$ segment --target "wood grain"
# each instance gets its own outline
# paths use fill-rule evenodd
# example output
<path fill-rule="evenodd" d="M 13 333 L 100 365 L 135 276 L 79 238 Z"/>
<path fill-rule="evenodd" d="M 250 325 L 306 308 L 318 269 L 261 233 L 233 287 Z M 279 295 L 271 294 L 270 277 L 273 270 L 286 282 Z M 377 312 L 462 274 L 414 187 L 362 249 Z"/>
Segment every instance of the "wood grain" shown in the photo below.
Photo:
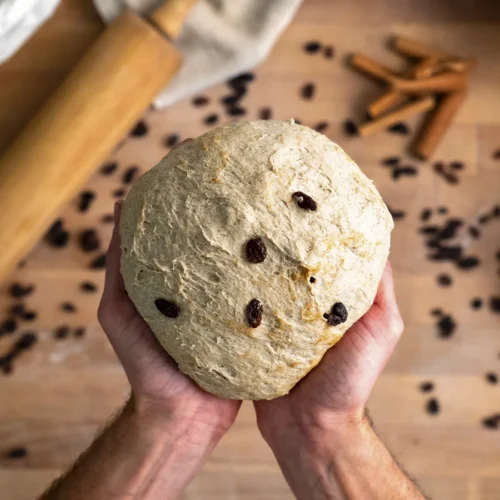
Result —
<path fill-rule="evenodd" d="M 430 497 L 442 500 L 497 500 L 500 489 L 499 434 L 480 426 L 483 417 L 500 411 L 500 386 L 486 384 L 485 372 L 500 372 L 500 317 L 486 306 L 475 312 L 469 306 L 471 298 L 500 295 L 499 261 L 494 256 L 500 248 L 498 218 L 480 226 L 481 239 L 472 241 L 464 230 L 456 238 L 481 259 L 481 267 L 465 272 L 450 263 L 429 262 L 423 238 L 419 233 L 421 209 L 447 206 L 450 215 L 463 218 L 465 226 L 478 225 L 477 218 L 499 202 L 500 162 L 492 153 L 500 147 L 500 116 L 496 104 L 500 98 L 500 11 L 494 2 L 464 2 L 424 0 L 339 1 L 307 0 L 266 61 L 256 69 L 256 79 L 242 105 L 248 110 L 246 118 L 257 119 L 260 109 L 270 107 L 276 119 L 298 118 L 310 127 L 327 120 L 326 136 L 340 143 L 375 183 L 391 208 L 406 211 L 406 217 L 396 222 L 391 253 L 399 302 L 406 325 L 406 332 L 375 388 L 369 403 L 378 433 Z M 129 386 L 96 319 L 96 308 L 103 282 L 103 271 L 90 271 L 87 266 L 106 247 L 112 228 L 100 219 L 112 211 L 113 191 L 122 186 L 122 175 L 135 164 L 144 172 L 166 154 L 165 137 L 177 133 L 181 140 L 207 131 L 204 119 L 209 113 L 218 113 L 221 125 L 230 122 L 218 100 L 230 91 L 222 84 L 204 92 L 210 101 L 205 107 L 194 107 L 189 99 L 165 110 L 147 113 L 144 119 L 150 130 L 146 137 L 126 137 L 108 160 L 118 162 L 118 171 L 109 177 L 96 172 L 85 186 L 97 195 L 88 213 L 78 212 L 75 198 L 59 213 L 72 236 L 68 247 L 54 250 L 43 240 L 29 255 L 23 268 L 15 271 L 9 280 L 36 284 L 36 291 L 25 300 L 26 307 L 39 313 L 35 322 L 20 324 L 19 331 L 37 330 L 40 343 L 16 362 L 12 376 L 0 376 L 0 416 L 1 456 L 11 446 L 27 446 L 29 456 L 19 461 L 0 460 L 0 491 L 4 500 L 31 500 L 77 456 L 125 399 Z M 363 139 L 344 136 L 342 123 L 347 117 L 362 122 L 367 105 L 380 95 L 380 86 L 346 67 L 345 58 L 356 51 L 403 73 L 407 62 L 387 49 L 387 37 L 399 33 L 452 54 L 478 56 L 479 64 L 471 79 L 469 96 L 432 161 L 418 163 L 419 176 L 395 181 L 380 161 L 387 156 L 400 155 L 402 164 L 414 164 L 406 153 L 410 137 L 384 133 Z M 37 33 L 19 53 L 0 68 L 0 151 L 5 148 L 102 28 L 90 0 L 63 0 L 55 16 Z M 281 500 L 293 498 L 270 452 L 256 430 L 252 405 L 245 404 L 237 421 L 184 496 L 190 500 L 258 499 Z M 440 339 L 430 310 L 436 306 L 452 314 L 459 325 L 453 338 Z M 451 186 L 433 172 L 432 162 L 462 160 L 466 168 L 458 173 L 460 184 Z M 95 227 L 101 240 L 101 250 L 83 254 L 77 243 L 79 232 Z M 305 53 L 301 47 L 313 38 L 336 47 L 335 59 Z M 62 325 L 88 327 L 85 337 L 56 341 L 52 330 Z M 300 87 L 309 82 L 317 84 L 313 101 L 300 100 Z M 433 417 L 424 411 L 430 396 L 438 398 L 442 413 Z M 438 287 L 435 277 L 445 271 L 454 279 L 450 288 Z M 78 287 L 83 280 L 95 281 L 97 293 L 84 295 Z M 0 293 L 0 317 L 13 302 L 4 288 Z M 419 384 L 430 379 L 436 384 L 433 394 L 420 393 Z M 74 314 L 63 313 L 60 304 L 69 300 L 78 307 Z M 18 334 L 0 338 L 0 353 L 16 339 Z M 414 134 L 422 119 L 415 117 L 406 121 Z M 432 222 L 441 223 L 447 216 L 433 215 Z"/>

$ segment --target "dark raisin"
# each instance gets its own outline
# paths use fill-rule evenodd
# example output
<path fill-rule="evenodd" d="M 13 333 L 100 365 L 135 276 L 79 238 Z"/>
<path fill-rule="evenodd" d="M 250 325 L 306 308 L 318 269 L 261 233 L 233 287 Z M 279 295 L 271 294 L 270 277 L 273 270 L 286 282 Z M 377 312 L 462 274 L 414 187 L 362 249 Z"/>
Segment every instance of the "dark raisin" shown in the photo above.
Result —
<path fill-rule="evenodd" d="M 252 299 L 247 306 L 246 311 L 246 318 L 249 325 L 253 328 L 257 328 L 261 324 L 263 315 L 263 304 L 257 299 Z"/>
<path fill-rule="evenodd" d="M 496 373 L 492 372 L 488 372 L 485 376 L 487 382 L 491 384 L 497 384 L 498 382 L 498 377 Z"/>
<path fill-rule="evenodd" d="M 171 148 L 175 146 L 179 143 L 180 138 L 179 134 L 173 133 L 168 135 L 167 135 L 164 140 L 164 145 L 169 148 Z"/>
<path fill-rule="evenodd" d="M 16 317 L 22 317 L 26 310 L 24 304 L 20 303 L 22 304 L 14 304 L 9 310 L 9 314 Z"/>
<path fill-rule="evenodd" d="M 221 98 L 221 103 L 226 106 L 230 106 L 238 104 L 241 99 L 246 95 L 247 91 L 245 87 L 241 87 L 234 89 L 234 93 L 229 95 L 227 95 Z"/>
<path fill-rule="evenodd" d="M 301 88 L 300 93 L 300 94 L 303 99 L 310 100 L 314 97 L 316 88 L 314 83 L 307 83 Z"/>
<path fill-rule="evenodd" d="M 468 229 L 468 231 L 471 237 L 475 239 L 481 238 L 480 237 L 481 233 L 480 233 L 479 229 L 474 226 L 470 226 Z"/>
<path fill-rule="evenodd" d="M 432 210 L 428 208 L 424 209 L 423 209 L 420 215 L 421 222 L 422 221 L 427 221 L 431 218 L 432 214 Z"/>
<path fill-rule="evenodd" d="M 328 127 L 329 126 L 328 122 L 324 121 L 320 121 L 322 122 L 318 122 L 314 127 L 314 130 L 320 133 L 324 132 Z"/>
<path fill-rule="evenodd" d="M 457 261 L 457 266 L 461 269 L 468 270 L 476 267 L 480 264 L 480 260 L 476 257 L 466 257 L 462 258 Z"/>
<path fill-rule="evenodd" d="M 498 159 L 496 160 L 500 159 L 500 149 L 495 150 L 492 154 L 492 158 L 494 159 Z"/>
<path fill-rule="evenodd" d="M 28 454 L 28 450 L 24 447 L 16 447 L 7 451 L 6 456 L 9 459 L 20 459 L 25 458 Z"/>
<path fill-rule="evenodd" d="M 25 311 L 23 315 L 22 314 L 22 319 L 27 322 L 30 322 L 35 320 L 37 316 L 37 313 L 34 311 Z"/>
<path fill-rule="evenodd" d="M 448 212 L 448 208 L 444 206 L 442 206 L 438 208 L 438 213 L 442 215 L 446 215 Z"/>
<path fill-rule="evenodd" d="M 458 246 L 437 246 L 437 252 L 430 256 L 430 260 L 437 261 L 454 261 L 460 259 L 462 255 L 463 251 L 462 247 Z"/>
<path fill-rule="evenodd" d="M 499 427 L 500 421 L 500 414 L 495 414 L 490 417 L 484 418 L 482 421 L 482 423 L 485 428 L 492 429 L 496 429 Z"/>
<path fill-rule="evenodd" d="M 63 248 L 68 244 L 69 240 L 69 233 L 63 229 L 63 222 L 61 219 L 57 219 L 52 225 L 47 232 L 45 237 L 47 242 L 51 245 L 57 248 Z"/>
<path fill-rule="evenodd" d="M 459 228 L 463 226 L 463 220 L 456 218 L 450 218 L 447 222 L 443 229 L 439 232 L 439 239 L 451 239 L 455 237 Z"/>
<path fill-rule="evenodd" d="M 116 171 L 118 167 L 118 163 L 116 162 L 108 162 L 101 167 L 100 172 L 103 175 L 108 176 L 112 174 Z"/>
<path fill-rule="evenodd" d="M 416 176 L 418 175 L 418 171 L 415 167 L 411 166 L 405 166 L 403 167 L 397 167 L 393 169 L 392 173 L 392 177 L 394 180 L 398 180 L 401 176 Z"/>
<path fill-rule="evenodd" d="M 475 298 L 473 299 L 472 299 L 470 304 L 472 309 L 477 310 L 481 308 L 483 304 L 483 302 L 481 298 Z"/>
<path fill-rule="evenodd" d="M 452 285 L 452 278 L 447 274 L 443 273 L 437 276 L 437 283 L 441 286 L 447 287 Z"/>
<path fill-rule="evenodd" d="M 406 212 L 402 210 L 395 210 L 388 206 L 388 209 L 394 221 L 396 221 L 402 219 L 406 216 Z"/>
<path fill-rule="evenodd" d="M 419 231 L 421 234 L 430 235 L 436 235 L 439 231 L 439 227 L 434 225 L 429 225 L 431 226 L 423 226 L 423 227 L 419 229 Z"/>
<path fill-rule="evenodd" d="M 444 172 L 445 166 L 443 162 L 439 161 L 433 164 L 434 171 L 439 174 L 443 174 Z"/>
<path fill-rule="evenodd" d="M 500 296 L 492 296 L 491 298 L 490 296 L 489 304 L 491 311 L 496 313 L 500 313 Z"/>
<path fill-rule="evenodd" d="M 409 134 L 410 130 L 407 124 L 403 122 L 399 122 L 386 129 L 390 132 L 398 134 L 405 135 Z"/>
<path fill-rule="evenodd" d="M 38 338 L 36 334 L 32 332 L 26 332 L 18 339 L 14 347 L 18 350 L 27 350 L 31 348 L 38 340 Z"/>
<path fill-rule="evenodd" d="M 492 217 L 500 217 L 500 205 L 495 205 L 492 211 Z"/>
<path fill-rule="evenodd" d="M 228 107 L 227 112 L 228 115 L 231 116 L 242 116 L 246 114 L 246 109 L 240 106 L 237 106 L 236 105 Z"/>
<path fill-rule="evenodd" d="M 319 42 L 315 41 L 309 41 L 311 42 L 307 42 L 304 46 L 304 50 L 308 53 L 312 53 L 311 54 L 317 53 L 321 48 L 321 44 Z"/>
<path fill-rule="evenodd" d="M 14 282 L 9 288 L 9 293 L 12 297 L 17 298 L 21 298 L 25 297 L 29 295 L 33 292 L 35 286 L 31 285 L 23 285 L 17 282 Z"/>
<path fill-rule="evenodd" d="M 454 170 L 463 170 L 465 166 L 463 162 L 458 161 L 454 161 L 450 163 L 450 168 Z"/>
<path fill-rule="evenodd" d="M 419 387 L 421 391 L 425 393 L 432 392 L 434 389 L 434 383 L 430 382 L 422 382 Z"/>
<path fill-rule="evenodd" d="M 259 118 L 262 120 L 270 120 L 272 117 L 272 112 L 271 108 L 267 107 L 266 108 L 262 108 L 259 112 Z"/>
<path fill-rule="evenodd" d="M 443 313 L 442 309 L 438 308 L 433 308 L 430 313 L 433 317 L 434 316 L 438 317 L 443 315 Z"/>
<path fill-rule="evenodd" d="M 65 338 L 69 335 L 70 331 L 69 327 L 65 325 L 64 325 L 55 329 L 53 333 L 54 339 L 55 337 L 58 341 Z"/>
<path fill-rule="evenodd" d="M 340 318 L 342 323 L 346 322 L 348 317 L 348 312 L 345 306 L 340 302 L 338 302 L 333 305 L 331 312 Z"/>
<path fill-rule="evenodd" d="M 451 173 L 445 173 L 444 176 L 445 180 L 450 184 L 458 184 L 459 182 L 459 181 L 458 177 Z"/>
<path fill-rule="evenodd" d="M 7 319 L 3 321 L 0 325 L 0 335 L 3 334 L 9 334 L 14 333 L 17 327 L 17 323 L 15 319 L 13 318 L 7 318 Z"/>
<path fill-rule="evenodd" d="M 336 314 L 326 314 L 325 312 L 324 317 L 326 318 L 328 326 L 337 326 L 341 324 L 342 322 L 341 318 L 340 317 L 335 315 Z"/>
<path fill-rule="evenodd" d="M 13 372 L 13 368 L 11 362 L 3 362 L 5 363 L 0 363 L 0 368 L 4 374 L 8 375 L 12 373 Z"/>
<path fill-rule="evenodd" d="M 227 83 L 230 86 L 234 88 L 234 87 L 238 87 L 242 85 L 242 84 L 246 84 L 251 82 L 255 80 L 255 76 L 254 73 L 250 72 L 244 72 L 230 79 Z"/>
<path fill-rule="evenodd" d="M 204 122 L 207 125 L 213 125 L 217 123 L 219 119 L 218 115 L 214 113 L 211 114 L 205 117 Z"/>
<path fill-rule="evenodd" d="M 106 268 L 106 254 L 101 254 L 90 263 L 90 269 L 94 269 L 94 270 Z"/>
<path fill-rule="evenodd" d="M 93 283 L 89 281 L 85 281 L 80 284 L 80 290 L 84 291 L 82 292 L 92 293 L 97 291 L 97 286 Z"/>
<path fill-rule="evenodd" d="M 426 412 L 432 415 L 437 415 L 440 411 L 440 406 L 438 401 L 436 398 L 432 398 L 427 401 L 426 406 Z"/>
<path fill-rule="evenodd" d="M 148 127 L 146 123 L 142 120 L 140 120 L 131 131 L 130 134 L 133 137 L 142 137 L 148 134 Z"/>
<path fill-rule="evenodd" d="M 167 317 L 172 319 L 177 318 L 180 314 L 180 307 L 173 302 L 165 299 L 160 298 L 155 300 L 155 304 L 159 312 Z"/>
<path fill-rule="evenodd" d="M 94 192 L 92 191 L 87 191 L 80 192 L 78 206 L 78 210 L 83 213 L 89 211 L 90 207 L 96 196 Z"/>
<path fill-rule="evenodd" d="M 294 121 L 294 123 L 298 125 L 302 125 L 302 121 L 299 119 L 295 118 Z"/>
<path fill-rule="evenodd" d="M 399 164 L 400 162 L 400 157 L 396 156 L 391 156 L 385 158 L 381 160 L 382 165 L 387 166 L 395 166 Z"/>
<path fill-rule="evenodd" d="M 298 191 L 298 192 L 293 193 L 292 197 L 296 200 L 298 206 L 304 210 L 315 211 L 317 210 L 317 203 L 309 196 L 302 192 Z"/>
<path fill-rule="evenodd" d="M 114 223 L 114 215 L 112 214 L 105 214 L 100 218 L 101 222 L 107 224 Z"/>
<path fill-rule="evenodd" d="M 312 276 L 309 278 L 309 282 L 312 284 L 314 284 L 316 282 L 316 278 Z"/>
<path fill-rule="evenodd" d="M 195 96 L 192 100 L 192 104 L 197 107 L 199 107 L 206 106 L 209 102 L 209 98 L 205 96 L 201 95 L 199 96 Z"/>
<path fill-rule="evenodd" d="M 442 338 L 447 338 L 451 337 L 454 333 L 456 329 L 456 323 L 453 318 L 449 315 L 444 315 L 439 321 L 437 325 L 438 329 L 439 336 Z"/>
<path fill-rule="evenodd" d="M 267 249 L 264 242 L 261 238 L 253 238 L 248 241 L 246 245 L 246 257 L 249 262 L 254 264 L 258 263 L 262 263 L 266 258 L 267 254 Z"/>
<path fill-rule="evenodd" d="M 115 198 L 121 198 L 126 194 L 126 190 L 122 188 L 118 188 L 120 189 L 117 189 L 112 192 L 112 196 Z"/>
<path fill-rule="evenodd" d="M 333 46 L 329 45 L 324 48 L 324 57 L 327 59 L 332 59 L 335 55 L 335 50 Z"/>
<path fill-rule="evenodd" d="M 122 182 L 125 184 L 131 184 L 136 178 L 139 172 L 139 168 L 136 166 L 131 166 L 124 172 L 122 178 Z"/>
<path fill-rule="evenodd" d="M 77 308 L 76 307 L 73 303 L 69 302 L 64 302 L 60 305 L 62 311 L 70 313 L 76 312 Z"/>
<path fill-rule="evenodd" d="M 86 329 L 83 327 L 78 327 L 73 331 L 73 335 L 78 338 L 80 338 L 84 336 L 86 332 Z"/>
<path fill-rule="evenodd" d="M 86 253 L 94 251 L 100 249 L 100 240 L 98 236 L 96 231 L 92 229 L 88 229 L 81 232 L 79 236 L 79 244 L 82 251 Z"/>

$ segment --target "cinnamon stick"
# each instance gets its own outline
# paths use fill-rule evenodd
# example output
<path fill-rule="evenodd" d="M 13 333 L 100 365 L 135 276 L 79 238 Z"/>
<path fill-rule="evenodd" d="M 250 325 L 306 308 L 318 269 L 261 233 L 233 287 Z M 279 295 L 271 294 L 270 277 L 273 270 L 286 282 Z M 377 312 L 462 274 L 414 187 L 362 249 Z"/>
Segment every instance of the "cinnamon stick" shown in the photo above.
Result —
<path fill-rule="evenodd" d="M 455 59 L 443 61 L 443 69 L 451 71 L 459 72 L 472 71 L 476 69 L 478 63 L 477 58 L 472 57 L 464 59 Z"/>
<path fill-rule="evenodd" d="M 369 105 L 367 110 L 370 117 L 372 118 L 376 118 L 382 115 L 387 111 L 396 107 L 404 103 L 408 99 L 408 95 L 402 92 L 395 90 L 390 90 L 375 100 Z"/>
<path fill-rule="evenodd" d="M 442 70 L 442 65 L 438 63 L 440 63 L 440 58 L 436 56 L 432 56 L 424 59 L 417 65 L 414 68 L 411 72 L 410 77 L 419 80 L 419 79 L 428 78 L 434 75 Z"/>
<path fill-rule="evenodd" d="M 395 76 L 395 74 L 392 70 L 381 64 L 361 54 L 353 54 L 350 59 L 350 65 L 355 69 L 374 79 L 383 81 L 388 82 L 390 78 Z"/>
<path fill-rule="evenodd" d="M 429 57 L 448 58 L 451 56 L 446 53 L 418 41 L 402 36 L 395 36 L 392 40 L 390 46 L 397 52 L 407 57 L 420 59 Z"/>
<path fill-rule="evenodd" d="M 426 159 L 430 157 L 440 143 L 443 137 L 449 128 L 456 114 L 464 101 L 468 91 L 464 89 L 450 93 L 444 97 L 435 111 L 431 116 L 428 122 L 424 126 L 421 133 L 416 142 L 414 148 L 414 152 L 419 158 Z"/>
<path fill-rule="evenodd" d="M 394 89 L 413 94 L 417 94 L 433 92 L 440 93 L 445 93 L 465 88 L 467 84 L 467 73 L 445 72 L 441 74 L 420 80 L 411 80 L 395 77 L 391 77 L 390 81 Z"/>
<path fill-rule="evenodd" d="M 389 114 L 372 121 L 370 121 L 358 127 L 358 135 L 364 137 L 375 133 L 397 123 L 414 115 L 428 110 L 434 107 L 435 103 L 434 97 L 430 96 L 426 96 L 407 104 Z"/>

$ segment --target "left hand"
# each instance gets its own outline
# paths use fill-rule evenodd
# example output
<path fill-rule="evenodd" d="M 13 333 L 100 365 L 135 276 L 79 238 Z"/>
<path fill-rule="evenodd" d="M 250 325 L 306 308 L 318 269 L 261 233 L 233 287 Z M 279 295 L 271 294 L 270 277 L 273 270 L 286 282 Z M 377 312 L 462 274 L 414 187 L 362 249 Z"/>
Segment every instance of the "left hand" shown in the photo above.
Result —
<path fill-rule="evenodd" d="M 126 292 L 120 269 L 120 241 L 118 228 L 121 210 L 121 206 L 118 202 L 115 206 L 115 226 L 107 255 L 107 263 L 105 287 L 98 311 L 98 318 L 125 371 L 132 388 L 132 399 L 133 411 L 143 420 L 156 426 L 166 422 L 176 422 L 188 433 L 196 436 L 197 431 L 220 438 L 234 422 L 241 402 L 221 399 L 204 391 L 185 375 L 179 371 L 174 361 L 161 346 L 146 323 L 139 314 Z"/>

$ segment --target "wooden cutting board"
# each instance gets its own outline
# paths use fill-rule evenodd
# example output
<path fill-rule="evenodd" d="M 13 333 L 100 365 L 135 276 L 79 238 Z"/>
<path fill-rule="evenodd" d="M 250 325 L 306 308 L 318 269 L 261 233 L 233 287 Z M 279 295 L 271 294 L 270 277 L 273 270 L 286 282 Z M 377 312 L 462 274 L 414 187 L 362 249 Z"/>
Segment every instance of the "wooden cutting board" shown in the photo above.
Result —
<path fill-rule="evenodd" d="M 500 263 L 495 256 L 500 247 L 500 218 L 481 224 L 476 220 L 500 202 L 500 161 L 492 156 L 500 146 L 500 9 L 492 2 L 463 2 L 420 0 L 347 1 L 307 0 L 267 61 L 258 68 L 241 104 L 247 114 L 239 118 L 256 119 L 269 108 L 276 119 L 295 118 L 312 127 L 326 121 L 325 135 L 340 143 L 374 181 L 390 207 L 406 215 L 395 222 L 392 257 L 400 306 L 406 323 L 406 333 L 376 387 L 369 405 L 378 431 L 401 462 L 431 497 L 447 500 L 488 500 L 497 498 L 500 487 L 500 432 L 483 427 L 481 420 L 500 410 L 500 386 L 486 382 L 486 372 L 500 372 L 500 315 L 488 309 L 489 298 L 500 295 Z M 10 297 L 10 284 L 34 285 L 34 291 L 22 300 L 27 311 L 37 314 L 33 321 L 19 321 L 16 333 L 0 338 L 2 353 L 25 331 L 36 331 L 39 343 L 15 363 L 12 375 L 0 375 L 0 454 L 0 491 L 6 500 L 32 499 L 90 443 L 98 427 L 126 399 L 127 382 L 96 320 L 96 309 L 103 280 L 103 271 L 88 269 L 106 248 L 112 226 L 106 220 L 119 190 L 129 190 L 124 178 L 133 166 L 144 172 L 164 156 L 175 141 L 198 135 L 214 127 L 205 123 L 212 113 L 222 125 L 236 118 L 227 115 L 220 99 L 230 93 L 224 84 L 204 92 L 208 104 L 196 106 L 188 99 L 166 110 L 146 112 L 143 125 L 119 145 L 108 162 L 117 168 L 106 175 L 99 170 L 82 190 L 94 194 L 89 210 L 81 213 L 79 196 L 59 214 L 70 241 L 62 249 L 41 241 L 0 294 L 0 315 L 5 320 L 8 308 L 21 300 Z M 356 50 L 397 67 L 403 62 L 386 50 L 386 38 L 393 33 L 406 34 L 458 54 L 479 56 L 479 69 L 472 79 L 470 97 L 434 160 L 464 162 L 457 185 L 448 184 L 433 172 L 432 163 L 417 163 L 404 153 L 411 137 L 385 133 L 361 141 L 344 135 L 343 122 L 346 118 L 361 119 L 367 103 L 379 94 L 381 88 L 345 67 L 345 57 Z M 102 29 L 90 0 L 63 0 L 55 16 L 38 32 L 18 54 L 0 68 L 0 147 L 2 151 Z M 251 406 L 245 404 L 238 420 L 186 494 L 189 499 L 281 499 L 292 498 L 269 450 L 258 436 Z M 461 218 L 464 225 L 457 238 L 469 254 L 481 258 L 481 265 L 466 272 L 451 264 L 430 261 L 423 236 L 419 232 L 423 208 L 434 210 L 430 223 L 442 226 L 451 217 Z M 380 160 L 397 154 L 404 163 L 417 167 L 418 175 L 395 180 Z M 459 325 L 449 338 L 440 338 L 431 309 L 439 307 Z M 100 241 L 99 249 L 84 253 L 79 242 L 82 231 L 94 229 Z M 334 57 L 326 58 L 322 50 L 312 55 L 303 50 L 304 43 L 315 40 L 334 47 Z M 14 447 L 26 447 L 27 457 L 10 461 L 4 455 Z M 316 84 L 313 99 L 302 99 L 300 90 L 308 83 Z M 436 416 L 425 411 L 428 400 L 435 397 L 441 409 Z M 436 388 L 430 394 L 419 391 L 419 384 L 431 380 Z M 437 279 L 442 273 L 452 277 L 452 286 L 439 286 Z M 482 309 L 472 310 L 469 302 L 477 297 L 485 301 Z M 81 291 L 83 281 L 95 283 L 96 293 Z M 466 229 L 471 225 L 480 229 L 481 237 L 475 240 Z M 56 339 L 53 333 L 61 327 L 68 327 L 66 338 Z M 418 119 L 407 122 L 412 132 L 418 125 Z M 77 328 L 85 328 L 84 336 L 74 335 Z M 446 208 L 447 214 L 438 214 L 438 207 Z"/>

